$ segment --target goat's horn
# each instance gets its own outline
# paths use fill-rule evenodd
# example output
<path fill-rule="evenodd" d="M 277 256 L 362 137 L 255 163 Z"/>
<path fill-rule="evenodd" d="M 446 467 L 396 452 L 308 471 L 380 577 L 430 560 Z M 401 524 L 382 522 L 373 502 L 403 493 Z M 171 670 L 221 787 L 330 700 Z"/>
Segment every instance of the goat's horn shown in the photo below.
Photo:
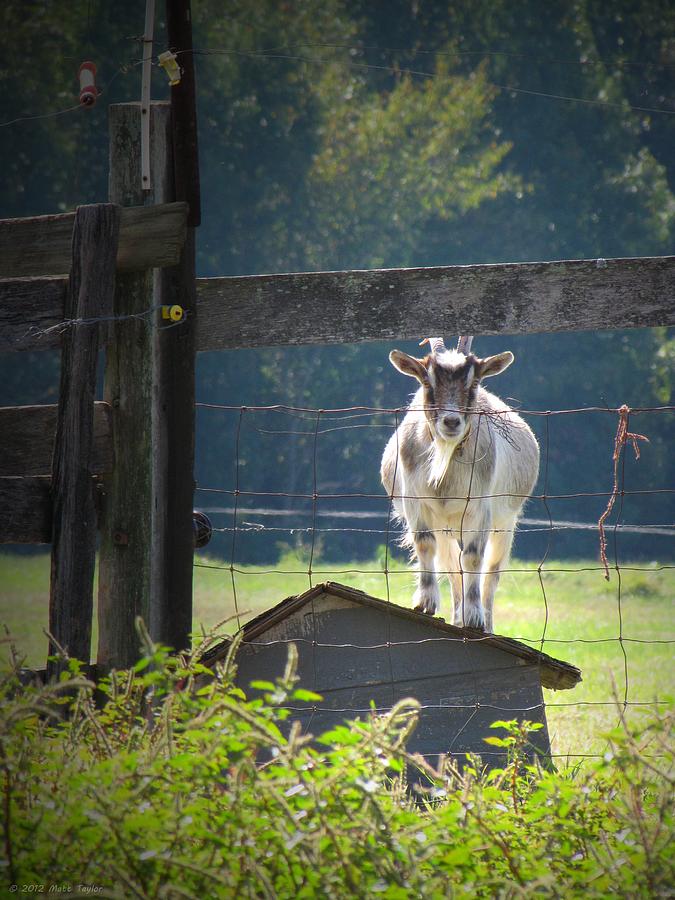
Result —
<path fill-rule="evenodd" d="M 460 336 L 458 342 L 457 351 L 466 355 L 470 352 L 473 339 L 473 336 Z"/>
<path fill-rule="evenodd" d="M 420 346 L 428 342 L 432 354 L 441 353 L 447 351 L 442 337 L 430 337 L 424 339 L 420 342 Z"/>

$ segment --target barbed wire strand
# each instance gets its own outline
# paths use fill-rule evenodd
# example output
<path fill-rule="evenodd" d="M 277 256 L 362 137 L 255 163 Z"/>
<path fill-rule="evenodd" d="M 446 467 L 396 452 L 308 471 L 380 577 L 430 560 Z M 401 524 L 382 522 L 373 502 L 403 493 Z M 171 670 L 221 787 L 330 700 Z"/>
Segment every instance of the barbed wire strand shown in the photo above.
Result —
<path fill-rule="evenodd" d="M 356 405 L 345 407 L 325 408 L 323 418 L 324 422 L 333 414 L 353 414 L 366 415 L 403 414 L 410 410 L 423 412 L 426 407 L 438 410 L 445 408 L 436 406 L 428 407 L 411 405 L 407 406 L 383 407 L 379 406 L 375 407 Z M 618 414 L 622 407 L 595 406 L 541 410 L 533 409 L 518 409 L 519 414 L 530 416 L 553 417 L 575 414 L 589 414 L 602 413 L 610 416 Z M 291 415 L 298 413 L 307 413 L 312 420 L 317 412 L 315 408 L 283 404 L 249 405 L 245 408 L 250 412 L 279 412 Z M 631 414 L 675 412 L 675 405 L 660 405 L 658 406 L 631 406 Z M 235 404 L 221 404 L 213 402 L 198 401 L 195 405 L 199 408 L 218 410 L 237 413 L 241 407 Z"/>
<path fill-rule="evenodd" d="M 312 494 L 269 490 L 264 491 L 240 490 L 238 496 L 288 498 L 312 500 Z M 320 495 L 325 499 L 369 499 L 383 501 L 387 499 L 380 493 L 359 492 L 353 491 L 340 493 L 327 492 Z M 547 500 L 558 500 L 603 497 L 608 497 L 612 496 L 612 491 L 580 491 L 566 494 L 547 494 Z M 544 495 L 536 494 L 521 494 L 510 492 L 495 493 L 475 495 L 471 500 L 478 500 L 502 498 L 542 501 Z M 639 489 L 627 491 L 625 495 L 636 496 L 650 496 L 668 494 L 675 494 L 675 488 L 658 488 L 656 489 Z M 199 486 L 195 489 L 200 492 L 232 496 L 234 491 L 227 489 Z M 439 499 L 436 495 L 415 496 L 402 494 L 397 495 L 397 499 L 435 500 Z M 464 497 L 447 495 L 440 498 L 444 500 L 464 500 Z"/>
<path fill-rule="evenodd" d="M 597 523 L 568 523 L 552 521 L 551 526 L 541 527 L 527 527 L 527 520 L 519 520 L 518 535 L 538 534 L 580 530 L 597 532 Z M 240 532 L 264 533 L 309 534 L 312 529 L 310 525 L 272 526 L 242 520 L 237 527 Z M 661 525 L 662 526 L 616 523 L 613 529 L 620 533 L 647 534 L 675 538 L 675 526 Z M 390 529 L 384 528 L 380 529 L 345 527 L 330 528 L 316 527 L 316 533 L 323 534 L 354 533 L 376 535 L 387 535 L 392 533 Z M 319 511 L 318 516 L 359 519 L 365 515 L 362 511 L 353 510 L 348 513 Z M 288 514 L 299 515 L 301 511 L 289 511 L 269 509 L 264 511 L 258 510 L 257 515 L 282 516 Z M 465 534 L 509 533 L 509 529 L 467 529 Z M 227 514 L 231 516 L 232 508 L 201 508 L 207 514 Z M 227 533 L 232 530 L 232 526 L 212 526 L 213 533 Z M 445 529 L 439 528 L 427 530 L 432 534 L 444 533 Z M 240 507 L 239 515 L 251 512 Z M 372 517 L 383 518 L 374 513 Z"/>
<path fill-rule="evenodd" d="M 332 567 L 324 569 L 314 569 L 314 574 L 325 576 L 346 575 L 353 574 L 372 575 L 375 571 L 371 568 L 350 567 L 341 569 Z M 566 567 L 563 566 L 548 567 L 544 570 L 548 574 L 576 574 L 588 572 L 604 572 L 604 566 L 592 566 Z M 621 565 L 622 571 L 642 572 L 651 573 L 668 570 L 675 569 L 675 564 L 643 565 Z M 299 569 L 256 569 L 255 574 L 260 575 L 307 575 L 307 568 Z M 510 567 L 501 569 L 502 574 L 527 574 L 537 577 L 537 569 L 517 568 Z M 203 568 L 225 571 L 231 571 L 231 566 L 199 562 L 194 565 Z M 407 570 L 397 571 L 390 571 L 390 576 L 399 576 L 409 577 L 411 572 Z M 247 569 L 234 567 L 234 571 L 243 575 L 247 574 Z M 433 570 L 421 570 L 430 572 Z"/>
<path fill-rule="evenodd" d="M 429 644 L 430 643 L 463 643 L 467 642 L 478 643 L 489 640 L 492 636 L 488 635 L 472 634 L 470 638 L 465 636 L 457 637 L 448 636 L 402 640 L 372 644 L 360 644 L 349 642 L 336 643 L 316 641 L 318 647 L 333 649 L 341 649 L 348 648 L 360 650 L 386 649 L 390 642 L 392 647 Z M 565 644 L 572 643 L 595 644 L 619 642 L 619 638 L 597 638 L 591 639 L 581 638 L 559 639 L 547 637 L 546 643 L 560 643 Z M 273 646 L 277 644 L 310 642 L 308 638 L 296 637 L 292 638 L 276 638 L 270 642 L 250 640 L 246 642 L 251 646 Z M 631 638 L 624 636 L 622 641 L 639 644 L 654 644 L 663 645 L 675 643 L 675 639 L 649 639 Z M 536 636 L 529 637 L 523 636 L 509 636 L 510 640 L 533 644 L 540 644 L 540 638 Z M 439 618 L 442 624 L 445 620 Z"/>
<path fill-rule="evenodd" d="M 38 341 L 43 338 L 48 338 L 54 335 L 60 336 L 71 328 L 90 327 L 99 325 L 132 321 L 141 321 L 151 327 L 161 330 L 182 326 L 185 322 L 186 315 L 181 320 L 170 322 L 166 324 L 158 324 L 152 321 L 152 316 L 161 311 L 164 306 L 156 305 L 137 313 L 115 314 L 84 318 L 80 317 L 62 320 L 50 326 L 42 328 L 35 325 L 30 326 L 21 337 L 17 337 L 9 342 L 19 345 L 27 340 Z"/>

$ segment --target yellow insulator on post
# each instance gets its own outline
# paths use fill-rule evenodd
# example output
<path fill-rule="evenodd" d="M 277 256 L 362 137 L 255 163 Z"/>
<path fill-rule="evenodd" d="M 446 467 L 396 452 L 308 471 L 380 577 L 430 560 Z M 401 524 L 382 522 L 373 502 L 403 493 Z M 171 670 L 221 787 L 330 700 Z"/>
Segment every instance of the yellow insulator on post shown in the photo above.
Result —
<path fill-rule="evenodd" d="M 182 320 L 184 315 L 184 310 L 182 306 L 176 304 L 171 306 L 163 305 L 161 309 L 162 318 L 174 322 L 178 322 Z"/>
<path fill-rule="evenodd" d="M 171 86 L 179 84 L 181 79 L 181 69 L 178 64 L 176 56 L 170 49 L 158 55 L 158 64 L 165 70 Z"/>

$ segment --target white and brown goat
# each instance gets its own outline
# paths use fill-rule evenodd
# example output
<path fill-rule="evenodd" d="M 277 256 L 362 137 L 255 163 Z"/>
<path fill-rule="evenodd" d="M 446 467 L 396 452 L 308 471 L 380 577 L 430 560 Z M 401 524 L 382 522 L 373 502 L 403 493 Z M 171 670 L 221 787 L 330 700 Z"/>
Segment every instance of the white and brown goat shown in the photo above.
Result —
<path fill-rule="evenodd" d="M 393 501 L 394 511 L 407 527 L 405 542 L 416 556 L 418 572 L 413 607 L 432 615 L 438 611 L 440 599 L 437 574 L 447 574 L 452 587 L 455 625 L 493 631 L 493 602 L 501 571 L 508 561 L 517 520 L 538 476 L 539 446 L 529 426 L 506 404 L 481 386 L 481 379 L 501 373 L 513 362 L 513 354 L 508 351 L 482 359 L 470 352 L 472 337 L 461 337 L 457 349 L 447 350 L 442 338 L 429 338 L 431 353 L 421 360 L 395 349 L 389 354 L 390 361 L 399 371 L 421 382 L 404 418 L 386 446 L 381 465 L 382 482 Z"/>

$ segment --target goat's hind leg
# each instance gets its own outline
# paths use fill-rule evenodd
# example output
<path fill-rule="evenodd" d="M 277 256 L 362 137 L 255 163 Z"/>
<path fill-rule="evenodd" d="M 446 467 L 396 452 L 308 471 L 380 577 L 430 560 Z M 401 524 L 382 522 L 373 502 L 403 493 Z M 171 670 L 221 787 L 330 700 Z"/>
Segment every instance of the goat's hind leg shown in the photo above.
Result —
<path fill-rule="evenodd" d="M 515 523 L 506 523 L 499 528 L 497 528 L 491 534 L 487 544 L 485 556 L 485 572 L 483 577 L 482 592 L 485 615 L 485 627 L 488 632 L 493 632 L 493 610 L 494 598 L 499 582 L 502 570 L 507 566 L 513 541 Z"/>
<path fill-rule="evenodd" d="M 432 615 L 436 614 L 440 605 L 440 594 L 435 567 L 436 540 L 433 532 L 421 521 L 416 522 L 414 528 L 412 523 L 408 519 L 410 540 L 417 560 L 417 587 L 413 599 L 413 609 Z"/>
<path fill-rule="evenodd" d="M 467 521 L 464 526 L 462 547 L 460 555 L 461 582 L 462 586 L 460 615 L 458 620 L 457 602 L 455 599 L 455 624 L 480 630 L 486 630 L 486 617 L 481 596 L 481 577 L 488 532 L 489 513 L 484 509 L 480 514 Z"/>
<path fill-rule="evenodd" d="M 437 535 L 438 550 L 437 555 L 439 562 L 440 574 L 446 574 L 452 590 L 454 613 L 453 623 L 461 627 L 463 621 L 462 612 L 462 600 L 463 592 L 460 562 L 460 548 L 457 539 L 448 532 L 442 532 Z"/>

